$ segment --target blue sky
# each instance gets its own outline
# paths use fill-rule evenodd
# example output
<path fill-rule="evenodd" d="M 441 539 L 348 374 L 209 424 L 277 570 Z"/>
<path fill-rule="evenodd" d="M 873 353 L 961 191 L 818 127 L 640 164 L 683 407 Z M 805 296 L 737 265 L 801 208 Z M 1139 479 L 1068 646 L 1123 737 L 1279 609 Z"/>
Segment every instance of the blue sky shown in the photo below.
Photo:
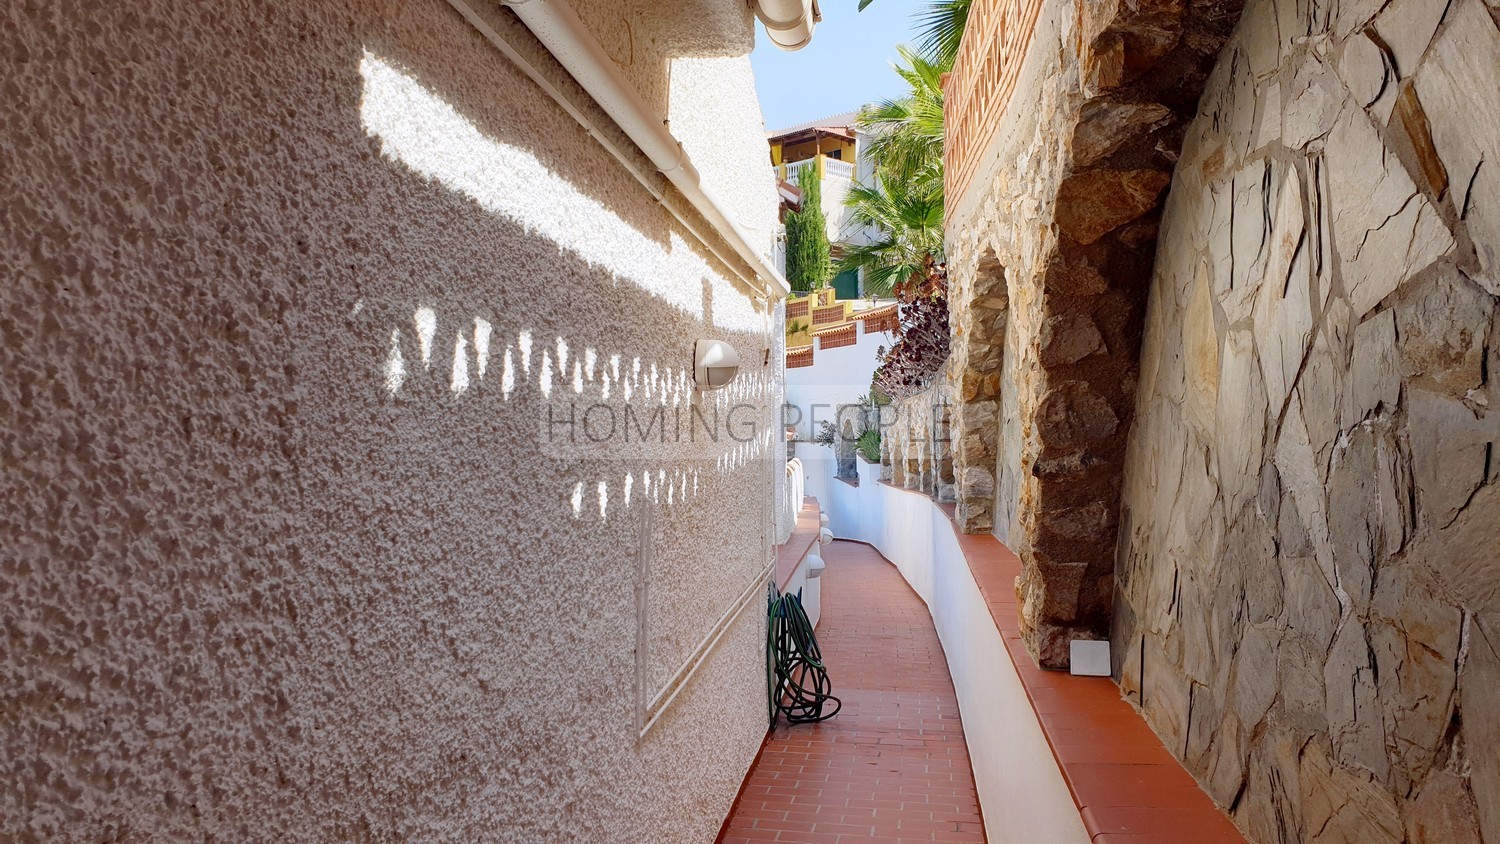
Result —
<path fill-rule="evenodd" d="M 773 46 L 757 23 L 757 44 L 751 58 L 756 78 L 756 85 L 767 128 L 773 130 L 825 116 L 855 110 L 866 103 L 897 96 L 904 90 L 900 79 L 889 66 L 897 59 L 896 46 L 913 38 L 913 13 L 927 4 L 910 0 L 875 0 L 862 12 L 857 11 L 858 0 L 819 0 L 824 20 L 817 25 L 811 44 L 797 52 L 785 52 Z"/>

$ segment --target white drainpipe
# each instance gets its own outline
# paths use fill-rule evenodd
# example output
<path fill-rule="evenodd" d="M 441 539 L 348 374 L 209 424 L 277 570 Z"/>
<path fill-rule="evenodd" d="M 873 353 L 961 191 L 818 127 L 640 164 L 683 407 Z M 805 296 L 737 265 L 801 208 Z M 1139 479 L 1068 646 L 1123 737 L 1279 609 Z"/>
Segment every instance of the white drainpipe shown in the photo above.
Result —
<path fill-rule="evenodd" d="M 790 293 L 788 283 L 751 242 L 745 230 L 725 213 L 720 204 L 702 188 L 697 172 L 679 141 L 668 130 L 664 119 L 654 113 L 634 87 L 620 76 L 615 65 L 565 0 L 501 0 L 524 24 L 707 221 L 754 270 L 768 296 L 775 302 Z"/>
<path fill-rule="evenodd" d="M 806 46 L 811 40 L 815 23 L 821 21 L 821 15 L 817 0 L 754 0 L 753 6 L 756 16 L 760 19 L 773 43 L 783 50 L 794 51 Z"/>

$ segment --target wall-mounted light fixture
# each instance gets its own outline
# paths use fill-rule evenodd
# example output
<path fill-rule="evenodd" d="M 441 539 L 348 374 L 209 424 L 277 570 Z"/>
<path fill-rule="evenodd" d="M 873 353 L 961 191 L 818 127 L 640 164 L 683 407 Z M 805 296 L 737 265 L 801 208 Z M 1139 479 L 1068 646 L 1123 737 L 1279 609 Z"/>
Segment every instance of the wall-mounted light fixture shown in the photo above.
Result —
<path fill-rule="evenodd" d="M 735 349 L 723 341 L 699 339 L 695 345 L 695 382 L 699 389 L 706 390 L 722 388 L 731 382 L 738 372 L 740 360 Z"/>

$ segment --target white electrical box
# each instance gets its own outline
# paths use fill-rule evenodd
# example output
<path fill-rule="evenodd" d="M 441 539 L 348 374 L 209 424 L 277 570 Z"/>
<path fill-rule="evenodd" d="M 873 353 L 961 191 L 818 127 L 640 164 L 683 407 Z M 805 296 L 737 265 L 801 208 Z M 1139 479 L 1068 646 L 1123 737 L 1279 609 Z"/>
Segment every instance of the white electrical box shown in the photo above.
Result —
<path fill-rule="evenodd" d="M 1070 674 L 1081 676 L 1109 676 L 1111 672 L 1110 645 L 1109 641 L 1075 640 L 1070 643 Z"/>

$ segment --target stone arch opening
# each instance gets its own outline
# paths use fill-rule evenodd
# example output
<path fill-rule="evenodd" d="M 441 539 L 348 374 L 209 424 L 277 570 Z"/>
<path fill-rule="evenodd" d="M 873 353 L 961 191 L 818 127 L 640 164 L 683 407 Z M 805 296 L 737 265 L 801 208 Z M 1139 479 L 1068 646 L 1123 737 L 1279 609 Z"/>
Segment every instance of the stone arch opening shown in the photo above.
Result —
<path fill-rule="evenodd" d="M 1108 638 L 1112 610 L 1117 522 L 1126 442 L 1133 410 L 1143 320 L 1163 204 L 1184 135 L 1222 46 L 1238 20 L 1243 0 L 1186 0 L 1176 4 L 1102 4 L 1083 10 L 1069 48 L 1024 56 L 1036 81 L 1074 76 L 1080 83 L 1079 96 L 1051 97 L 1042 84 L 1018 86 L 987 132 L 995 139 L 961 192 L 950 191 L 947 239 L 954 325 L 953 375 L 960 401 L 954 418 L 959 527 L 968 532 L 993 531 L 1022 557 L 1021 628 L 1031 654 L 1045 667 L 1067 668 L 1071 640 Z M 1035 43 L 1053 43 L 1057 21 L 1042 15 Z M 948 161 L 949 172 L 960 172 L 965 162 Z"/>
<path fill-rule="evenodd" d="M 939 501 L 950 502 L 954 501 L 956 480 L 953 462 L 953 452 L 951 436 L 951 404 L 945 400 L 940 400 L 933 410 L 933 444 L 935 452 L 936 474 L 935 495 Z"/>
<path fill-rule="evenodd" d="M 968 272 L 954 272 L 955 266 L 950 262 L 954 288 L 950 296 L 954 340 L 949 363 L 955 384 L 955 404 L 946 424 L 951 435 L 952 475 L 956 507 L 955 516 L 961 529 L 972 534 L 992 531 L 995 524 L 995 465 L 999 432 L 1001 387 L 1003 380 L 1004 350 L 1009 308 L 1007 272 L 993 244 L 982 251 Z"/>

